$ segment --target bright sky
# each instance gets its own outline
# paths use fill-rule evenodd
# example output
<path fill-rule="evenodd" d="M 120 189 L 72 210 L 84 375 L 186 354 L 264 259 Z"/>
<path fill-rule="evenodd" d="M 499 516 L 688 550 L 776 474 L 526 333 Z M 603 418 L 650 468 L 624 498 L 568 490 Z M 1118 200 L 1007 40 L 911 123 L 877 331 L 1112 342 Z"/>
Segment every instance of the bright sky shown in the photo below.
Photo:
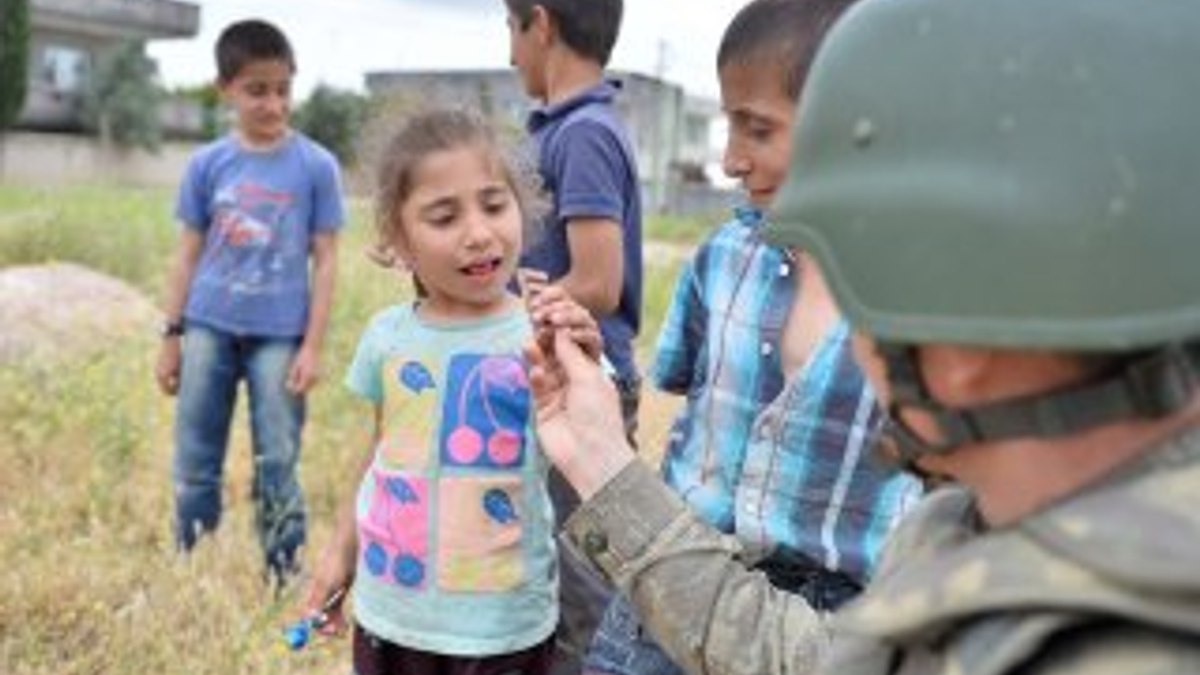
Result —
<path fill-rule="evenodd" d="M 292 40 L 299 64 L 295 93 L 302 98 L 319 82 L 362 91 L 364 72 L 389 69 L 482 68 L 508 67 L 508 51 L 503 0 L 190 0 L 201 6 L 201 29 L 197 39 L 153 42 L 150 48 L 167 85 L 197 84 L 213 78 L 211 48 L 222 27 L 232 21 L 252 17 L 264 18 L 280 26 Z M 622 30 L 610 67 L 652 75 L 660 72 L 667 80 L 683 85 L 688 92 L 716 97 L 715 51 L 724 27 L 746 0 L 626 0 Z"/>

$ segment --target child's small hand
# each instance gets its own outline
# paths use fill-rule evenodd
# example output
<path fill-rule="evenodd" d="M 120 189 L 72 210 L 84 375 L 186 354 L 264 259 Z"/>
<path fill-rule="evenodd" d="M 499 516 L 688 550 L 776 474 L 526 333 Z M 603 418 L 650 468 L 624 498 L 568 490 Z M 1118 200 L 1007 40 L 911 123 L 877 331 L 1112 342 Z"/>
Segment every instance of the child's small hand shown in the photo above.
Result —
<path fill-rule="evenodd" d="M 292 362 L 286 382 L 286 386 L 289 392 L 298 396 L 304 395 L 317 384 L 321 376 L 320 360 L 316 350 L 306 345 L 302 345 Z"/>
<path fill-rule="evenodd" d="M 173 396 L 178 392 L 181 363 L 181 349 L 180 338 L 168 338 L 163 341 L 155 369 L 155 377 L 161 391 L 168 396 Z"/>
<path fill-rule="evenodd" d="M 597 322 L 590 312 L 572 299 L 560 286 L 546 285 L 528 300 L 528 307 L 535 330 L 535 337 L 542 350 L 552 352 L 555 332 L 562 331 L 590 357 L 594 360 L 599 361 L 603 348 L 603 339 Z"/>
<path fill-rule="evenodd" d="M 543 271 L 532 268 L 521 268 L 517 270 L 516 278 L 521 297 L 525 303 L 528 310 L 532 312 L 532 304 L 534 300 L 549 284 L 548 275 Z"/>
<path fill-rule="evenodd" d="M 334 636 L 343 634 L 347 627 L 344 606 L 345 595 L 353 579 L 353 572 L 346 569 L 340 558 L 331 562 L 332 558 L 327 556 L 324 563 L 318 568 L 309 585 L 304 602 L 301 606 L 301 620 L 310 619 L 312 628 L 321 635 Z"/>

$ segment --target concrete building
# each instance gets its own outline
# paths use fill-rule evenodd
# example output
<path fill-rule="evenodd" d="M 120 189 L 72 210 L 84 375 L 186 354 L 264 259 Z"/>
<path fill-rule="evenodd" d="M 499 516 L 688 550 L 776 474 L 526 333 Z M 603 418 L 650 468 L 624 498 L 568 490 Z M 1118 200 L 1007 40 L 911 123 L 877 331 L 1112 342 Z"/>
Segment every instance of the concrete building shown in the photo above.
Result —
<path fill-rule="evenodd" d="M 629 72 L 612 72 L 613 76 L 623 81 L 623 93 L 618 99 L 618 110 L 630 130 L 643 187 L 644 204 L 648 212 L 706 212 L 721 209 L 728 200 L 727 193 L 712 190 L 707 184 L 705 170 L 716 158 L 711 137 L 713 122 L 721 115 L 716 101 L 686 95 L 682 87 L 656 78 Z M 370 94 L 418 104 L 450 105 L 471 107 L 519 127 L 533 106 L 523 90 L 518 76 L 512 68 L 450 71 L 394 71 L 370 73 L 366 76 L 366 86 Z"/>
<path fill-rule="evenodd" d="M 79 106 L 89 78 L 99 60 L 129 40 L 144 41 L 157 39 L 194 37 L 199 29 L 200 9 L 196 4 L 171 0 L 31 0 L 30 10 L 31 31 L 29 85 L 25 107 L 16 125 L 29 129 L 58 130 L 77 129 L 81 124 Z"/>

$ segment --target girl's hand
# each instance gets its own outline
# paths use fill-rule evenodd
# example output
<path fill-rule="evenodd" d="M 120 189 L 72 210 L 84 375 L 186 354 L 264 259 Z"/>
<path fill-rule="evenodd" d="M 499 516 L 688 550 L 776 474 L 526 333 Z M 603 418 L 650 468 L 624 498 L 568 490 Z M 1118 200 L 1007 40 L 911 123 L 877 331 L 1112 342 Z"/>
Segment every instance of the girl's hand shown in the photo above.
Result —
<path fill-rule="evenodd" d="M 345 596 L 353 581 L 353 559 L 347 564 L 345 557 L 332 551 L 327 551 L 310 582 L 306 596 L 301 608 L 301 617 L 312 617 L 324 614 L 324 621 L 313 627 L 317 632 L 326 636 L 334 636 L 343 634 L 348 626 L 344 611 Z"/>
<path fill-rule="evenodd" d="M 542 285 L 535 291 L 527 293 L 527 307 L 535 328 L 535 336 L 543 351 L 548 353 L 553 351 L 554 333 L 563 332 L 582 349 L 584 353 L 596 361 L 600 359 L 603 349 L 603 339 L 597 322 L 590 312 L 572 299 L 561 287 L 552 285 Z"/>
<path fill-rule="evenodd" d="M 535 341 L 526 347 L 526 356 L 530 364 L 530 381 L 537 409 L 536 429 L 542 448 L 583 500 L 588 499 L 610 481 L 635 457 L 625 438 L 623 421 L 616 389 L 593 356 L 585 353 L 573 336 L 562 330 L 552 332 L 551 350 L 547 351 L 540 342 Z"/>

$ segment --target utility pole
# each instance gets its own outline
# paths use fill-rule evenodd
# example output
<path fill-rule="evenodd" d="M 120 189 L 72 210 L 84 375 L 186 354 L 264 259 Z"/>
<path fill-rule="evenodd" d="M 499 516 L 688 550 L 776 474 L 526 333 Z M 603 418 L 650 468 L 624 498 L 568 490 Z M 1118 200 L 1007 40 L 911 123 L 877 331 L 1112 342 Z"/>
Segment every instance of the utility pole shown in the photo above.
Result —
<path fill-rule="evenodd" d="M 675 105 L 674 97 L 665 78 L 667 67 L 669 45 L 665 38 L 660 37 L 657 43 L 657 52 L 654 73 L 656 85 L 659 90 L 654 142 L 652 146 L 652 190 L 653 210 L 658 213 L 663 213 L 667 206 L 667 188 L 670 159 L 668 144 L 673 109 Z"/>

